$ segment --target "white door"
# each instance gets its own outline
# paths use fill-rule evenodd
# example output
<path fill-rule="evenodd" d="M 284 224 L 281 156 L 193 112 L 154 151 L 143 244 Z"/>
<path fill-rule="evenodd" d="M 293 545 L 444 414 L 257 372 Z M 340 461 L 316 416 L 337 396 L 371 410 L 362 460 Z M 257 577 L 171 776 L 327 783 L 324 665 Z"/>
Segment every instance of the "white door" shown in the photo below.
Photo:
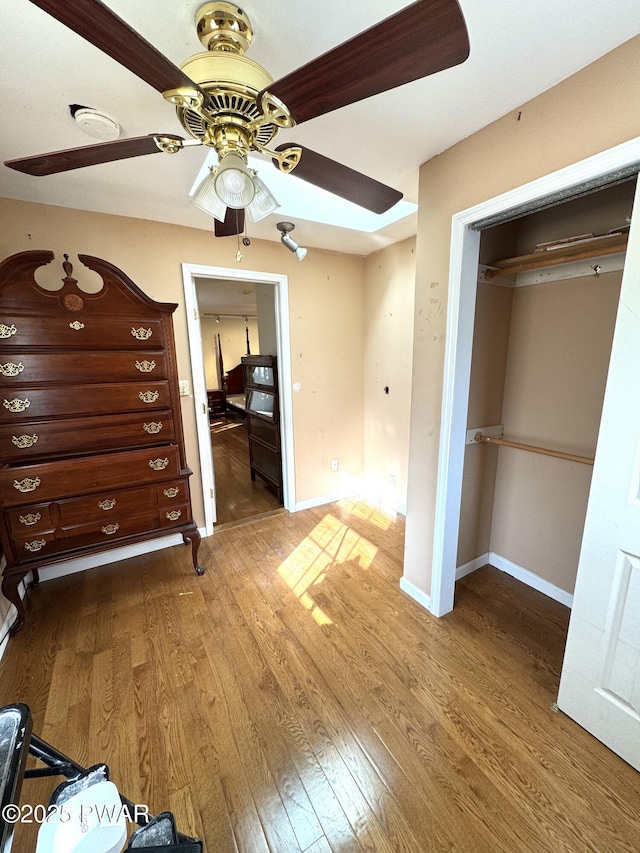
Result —
<path fill-rule="evenodd" d="M 640 195 L 637 188 L 597 448 L 568 637 L 558 699 L 559 708 L 640 771 Z"/>

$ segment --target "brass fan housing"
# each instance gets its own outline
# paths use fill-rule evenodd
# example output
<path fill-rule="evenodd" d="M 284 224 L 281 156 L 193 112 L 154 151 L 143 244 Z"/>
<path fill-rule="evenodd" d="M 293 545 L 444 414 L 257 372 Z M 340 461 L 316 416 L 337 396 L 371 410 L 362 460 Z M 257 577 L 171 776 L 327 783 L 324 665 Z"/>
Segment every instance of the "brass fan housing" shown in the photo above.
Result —
<path fill-rule="evenodd" d="M 167 98 L 176 104 L 178 118 L 187 133 L 205 144 L 216 148 L 221 156 L 220 141 L 226 137 L 225 131 L 246 141 L 245 159 L 250 148 L 262 149 L 270 144 L 284 124 L 281 119 L 276 123 L 257 106 L 257 95 L 272 83 L 273 79 L 262 66 L 243 55 L 250 44 L 253 35 L 250 22 L 245 13 L 233 3 L 217 0 L 201 6 L 196 15 L 196 24 L 199 38 L 208 49 L 185 60 L 179 67 L 208 95 L 203 104 L 195 103 L 189 96 L 183 97 L 180 90 L 164 93 Z"/>
<path fill-rule="evenodd" d="M 210 50 L 220 49 L 229 50 L 235 53 L 245 53 L 250 44 L 253 36 L 251 24 L 247 15 L 233 3 L 216 0 L 216 2 L 206 2 L 198 11 L 196 15 L 196 24 L 198 37 L 205 49 Z"/>

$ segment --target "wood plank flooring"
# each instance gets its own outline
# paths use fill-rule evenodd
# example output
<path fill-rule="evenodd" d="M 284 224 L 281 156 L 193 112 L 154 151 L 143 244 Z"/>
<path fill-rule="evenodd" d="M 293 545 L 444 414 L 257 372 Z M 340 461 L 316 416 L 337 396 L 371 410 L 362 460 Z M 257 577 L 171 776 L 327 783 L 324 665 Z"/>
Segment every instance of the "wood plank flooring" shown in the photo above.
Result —
<path fill-rule="evenodd" d="M 285 514 L 217 533 L 202 543 L 201 557 L 208 573 L 199 579 L 191 570 L 188 550 L 181 546 L 47 583 L 30 593 L 27 626 L 10 645 L 0 666 L 0 705 L 22 700 L 32 707 L 35 732 L 82 763 L 107 762 L 120 789 L 135 802 L 147 803 L 152 812 L 173 809 L 181 830 L 201 835 L 209 853 L 361 853 L 459 853 L 545 853 L 549 851 L 608 853 L 639 850 L 640 775 L 561 713 L 553 712 L 568 620 L 567 609 L 488 566 L 458 582 L 455 612 L 437 621 L 399 590 L 404 533 L 403 523 L 362 502 L 341 502 L 291 515 Z M 24 782 L 22 802 L 46 803 L 53 781 Z M 18 825 L 14 850 L 25 853 L 34 849 L 35 826 Z"/>
<path fill-rule="evenodd" d="M 221 419 L 211 424 L 211 435 L 215 474 L 217 526 L 234 522 L 276 510 L 281 505 L 276 495 L 269 490 L 265 482 L 258 477 L 255 481 L 251 481 L 247 430 L 244 422 L 230 419 Z"/>

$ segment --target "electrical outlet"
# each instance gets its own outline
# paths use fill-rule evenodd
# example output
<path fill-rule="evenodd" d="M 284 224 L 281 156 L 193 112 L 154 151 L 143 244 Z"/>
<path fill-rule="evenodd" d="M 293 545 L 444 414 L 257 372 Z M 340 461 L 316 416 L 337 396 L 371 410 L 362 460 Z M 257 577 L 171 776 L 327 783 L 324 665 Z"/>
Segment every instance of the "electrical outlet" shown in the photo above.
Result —
<path fill-rule="evenodd" d="M 188 380 L 179 380 L 179 392 L 180 396 L 190 396 L 190 386 Z"/>
<path fill-rule="evenodd" d="M 339 469 L 339 462 L 338 458 L 332 458 L 331 461 L 331 471 L 336 473 Z"/>

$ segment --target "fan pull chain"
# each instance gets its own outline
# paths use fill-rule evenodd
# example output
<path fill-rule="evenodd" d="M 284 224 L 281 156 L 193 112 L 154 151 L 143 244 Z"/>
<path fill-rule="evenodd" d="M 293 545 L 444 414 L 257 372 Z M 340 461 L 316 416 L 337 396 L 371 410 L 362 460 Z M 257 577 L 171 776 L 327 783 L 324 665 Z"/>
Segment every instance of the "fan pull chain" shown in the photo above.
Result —
<path fill-rule="evenodd" d="M 243 260 L 244 256 L 242 252 L 240 244 L 239 221 L 239 216 L 237 208 L 235 211 L 236 225 L 237 247 L 236 259 L 239 263 Z"/>

